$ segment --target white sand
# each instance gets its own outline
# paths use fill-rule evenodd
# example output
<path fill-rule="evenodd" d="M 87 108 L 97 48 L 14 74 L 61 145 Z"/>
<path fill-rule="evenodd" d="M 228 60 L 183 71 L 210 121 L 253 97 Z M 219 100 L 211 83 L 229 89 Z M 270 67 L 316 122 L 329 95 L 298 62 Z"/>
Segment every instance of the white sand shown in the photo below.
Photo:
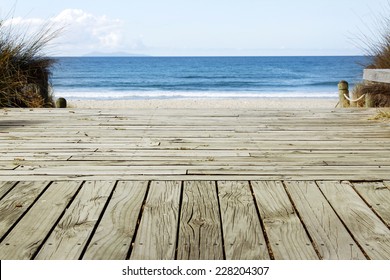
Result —
<path fill-rule="evenodd" d="M 177 99 L 161 100 L 157 99 L 153 100 L 91 100 L 68 100 L 68 106 L 74 108 L 144 108 L 148 109 L 159 108 L 225 108 L 230 109 L 269 108 L 273 109 L 282 108 L 286 109 L 301 108 L 334 108 L 337 104 L 338 100 L 334 99 L 319 99 L 301 98 L 291 99 L 266 98 L 262 99 Z"/>

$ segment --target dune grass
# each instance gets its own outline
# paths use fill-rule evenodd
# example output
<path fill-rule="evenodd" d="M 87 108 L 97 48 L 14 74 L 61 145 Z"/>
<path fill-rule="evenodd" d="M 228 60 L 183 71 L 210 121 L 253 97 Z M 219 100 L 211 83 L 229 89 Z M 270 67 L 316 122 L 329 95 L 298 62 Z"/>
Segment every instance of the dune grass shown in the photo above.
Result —
<path fill-rule="evenodd" d="M 55 29 L 50 25 L 42 28 L 31 35 L 27 35 L 27 33 L 21 33 L 9 26 L 6 26 L 4 20 L 0 20 L 0 107 L 53 107 L 54 103 L 49 88 L 51 72 L 51 68 L 54 64 L 55 60 L 44 55 L 44 51 L 49 42 L 59 35 L 59 29 Z"/>
<path fill-rule="evenodd" d="M 361 48 L 369 59 L 369 62 L 364 67 L 368 69 L 390 69 L 390 16 L 385 14 L 390 14 L 390 1 L 383 15 L 377 15 L 374 19 L 378 27 L 377 30 L 369 30 L 368 34 L 360 34 L 358 42 Z M 359 97 L 364 94 L 370 94 L 373 96 L 373 100 L 376 107 L 390 107 L 390 84 L 371 82 L 365 81 L 360 83 L 353 89 L 355 97 Z M 358 104 L 358 106 L 365 106 L 364 101 Z"/>
<path fill-rule="evenodd" d="M 370 118 L 369 120 L 386 121 L 390 121 L 390 109 L 386 110 L 378 110 L 377 114 Z"/>

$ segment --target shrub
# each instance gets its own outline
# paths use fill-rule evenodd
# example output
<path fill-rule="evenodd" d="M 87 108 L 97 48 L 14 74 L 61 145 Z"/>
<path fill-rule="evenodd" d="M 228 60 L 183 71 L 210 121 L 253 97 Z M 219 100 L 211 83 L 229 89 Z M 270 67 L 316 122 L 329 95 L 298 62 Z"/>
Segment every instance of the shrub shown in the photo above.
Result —
<path fill-rule="evenodd" d="M 59 29 L 55 30 L 53 26 L 43 27 L 38 31 L 29 36 L 26 33 L 20 34 L 11 27 L 5 25 L 4 21 L 0 20 L 0 107 L 53 107 L 54 103 L 49 88 L 50 70 L 56 60 L 47 57 L 43 55 L 43 49 L 48 43 L 58 35 Z"/>
<path fill-rule="evenodd" d="M 383 16 L 377 20 L 377 24 L 379 27 L 377 31 L 370 30 L 373 39 L 364 34 L 360 34 L 360 40 L 359 38 L 360 45 L 368 58 L 369 58 L 369 62 L 364 67 L 370 69 L 390 69 L 390 18 Z M 364 94 L 368 94 L 372 95 L 373 103 L 375 107 L 390 107 L 390 84 L 371 82 L 365 81 L 357 84 L 353 90 L 353 95 L 355 98 Z M 358 102 L 358 106 L 364 106 L 364 98 L 362 102 Z"/>

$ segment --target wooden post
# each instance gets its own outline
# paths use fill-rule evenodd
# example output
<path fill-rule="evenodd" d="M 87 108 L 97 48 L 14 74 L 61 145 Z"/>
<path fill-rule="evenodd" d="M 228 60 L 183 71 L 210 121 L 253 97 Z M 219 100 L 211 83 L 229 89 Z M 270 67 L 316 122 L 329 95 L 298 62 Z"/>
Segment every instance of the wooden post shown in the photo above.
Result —
<path fill-rule="evenodd" d="M 350 99 L 352 100 L 356 100 L 361 96 L 357 95 L 361 92 L 359 92 L 359 84 L 354 87 L 354 88 L 350 93 Z M 350 107 L 358 107 L 358 102 L 356 101 L 350 101 Z"/>
<path fill-rule="evenodd" d="M 347 82 L 343 80 L 341 81 L 340 81 L 338 85 L 339 93 L 339 106 L 342 108 L 346 108 L 350 106 L 349 101 L 345 98 L 344 94 L 347 96 L 349 96 L 348 82 Z"/>
<path fill-rule="evenodd" d="M 67 106 L 67 102 L 65 98 L 63 98 L 61 97 L 57 99 L 56 104 L 56 108 L 66 108 Z"/>
<path fill-rule="evenodd" d="M 365 104 L 366 108 L 369 108 L 376 107 L 375 104 L 375 99 L 373 95 L 373 94 L 366 93 L 365 100 Z"/>

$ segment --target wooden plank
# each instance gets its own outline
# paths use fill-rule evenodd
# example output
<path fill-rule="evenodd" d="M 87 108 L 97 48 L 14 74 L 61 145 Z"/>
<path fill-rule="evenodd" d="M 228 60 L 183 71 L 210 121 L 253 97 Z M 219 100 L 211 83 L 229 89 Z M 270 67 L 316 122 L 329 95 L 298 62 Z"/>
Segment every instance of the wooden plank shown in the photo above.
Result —
<path fill-rule="evenodd" d="M 81 190 L 76 197 L 47 240 L 35 259 L 53 259 L 57 260 L 74 259 L 78 259 L 81 255 L 82 251 L 98 220 L 104 206 L 114 186 L 115 181 L 86 181 Z"/>
<path fill-rule="evenodd" d="M 390 229 L 390 190 L 383 183 L 377 182 L 362 182 L 358 183 L 353 183 L 354 188 L 365 201 L 381 218 L 386 224 Z"/>
<path fill-rule="evenodd" d="M 219 109 L 162 109 L 108 110 L 83 109 L 71 110 L 17 110 L 3 111 L 0 139 L 2 149 L 0 165 L 19 167 L 14 170 L 2 170 L 0 174 L 1 180 L 18 179 L 30 180 L 63 179 L 76 180 L 80 179 L 106 180 L 113 176 L 117 179 L 154 180 L 160 176 L 172 180 L 211 180 L 215 178 L 230 179 L 236 178 L 266 180 L 291 179 L 342 180 L 348 179 L 361 180 L 390 180 L 389 163 L 385 160 L 389 143 L 387 126 L 367 120 L 374 114 L 375 110 L 337 109 L 294 110 L 264 109 L 235 110 Z M 197 161 L 200 156 L 214 158 L 204 162 Z M 365 168 L 368 177 L 358 173 L 359 168 Z M 254 157 L 250 159 L 236 159 L 241 156 Z M 16 157 L 25 160 L 19 162 Z M 157 157 L 166 157 L 158 161 Z M 168 157 L 177 157 L 176 161 Z M 283 168 L 289 166 L 296 169 Z"/>
<path fill-rule="evenodd" d="M 351 185 L 347 182 L 341 182 L 322 181 L 318 183 L 321 190 L 353 236 L 363 249 L 370 259 L 382 259 L 386 260 L 390 259 L 390 230 L 386 226 L 363 201 L 353 189 Z"/>
<path fill-rule="evenodd" d="M 11 181 L 19 179 L 25 181 L 42 181 L 44 180 L 53 181 L 57 180 L 62 181 L 77 181 L 81 180 L 96 181 L 104 181 L 111 180 L 114 176 L 116 180 L 123 181 L 163 181 L 161 180 L 172 181 L 241 181 L 246 180 L 253 181 L 292 180 L 297 180 L 301 181 L 310 180 L 325 180 L 332 181 L 336 180 L 365 181 L 377 181 L 380 176 L 376 174 L 372 175 L 360 174 L 303 174 L 287 174 L 251 175 L 245 174 L 225 173 L 227 174 L 211 175 L 177 175 L 155 174 L 148 174 L 144 175 L 140 174 L 104 174 L 74 175 L 68 174 L 58 175 L 31 174 L 10 176 L 8 175 L 0 175 L 0 180 L 4 180 Z"/>
<path fill-rule="evenodd" d="M 167 138 L 171 136 L 175 138 L 187 137 L 188 138 L 193 138 L 197 135 L 203 138 L 210 137 L 215 135 L 220 137 L 225 136 L 235 136 L 258 135 L 262 132 L 271 133 L 285 133 L 289 132 L 296 133 L 300 132 L 313 134 L 314 133 L 323 130 L 326 136 L 332 133 L 340 133 L 342 136 L 344 132 L 348 135 L 352 135 L 352 132 L 360 132 L 363 136 L 367 134 L 369 135 L 377 133 L 383 136 L 383 131 L 382 133 L 378 131 L 379 125 L 373 122 L 371 126 L 367 124 L 359 126 L 352 124 L 348 125 L 341 122 L 335 122 L 335 124 L 326 126 L 320 123 L 311 125 L 307 124 L 295 125 L 293 123 L 275 126 L 268 125 L 267 128 L 232 128 L 234 127 L 222 129 L 215 127 L 216 128 L 202 129 L 207 124 L 203 123 L 199 124 L 198 128 L 195 126 L 189 127 L 190 122 L 187 127 L 173 129 L 165 128 L 157 129 L 153 127 L 141 130 L 128 129 L 115 127 L 110 129 L 101 127 L 95 129 L 87 128 L 83 133 L 95 138 L 100 136 L 104 133 L 110 133 L 114 136 L 124 137 L 128 135 L 143 137 L 160 137 Z M 47 131 L 47 129 L 32 129 L 28 131 L 20 129 L 14 128 L 12 130 L 12 135 L 16 136 L 31 135 L 38 135 Z M 54 130 L 59 130 L 63 133 L 75 137 L 79 134 L 75 131 L 76 127 L 73 127 L 66 129 L 59 127 L 57 128 L 53 127 L 53 132 L 49 131 L 47 136 L 50 136 L 50 132 L 54 134 Z M 343 129 L 340 127 L 341 125 L 348 126 Z"/>
<path fill-rule="evenodd" d="M 211 151 L 203 150 L 195 150 L 197 151 L 189 150 L 135 150 L 131 151 L 127 150 L 116 150 L 112 149 L 108 150 L 103 150 L 99 149 L 99 150 L 93 153 L 88 153 L 87 156 L 113 156 L 133 158 L 134 157 L 159 157 L 174 156 L 181 157 L 202 156 L 206 157 L 219 156 L 229 156 L 233 157 L 246 156 L 250 156 L 249 151 L 229 150 L 209 150 Z M 82 153 L 79 157 L 76 153 L 72 158 L 72 160 L 85 160 Z"/>
<path fill-rule="evenodd" d="M 175 254 L 178 226 L 179 214 L 179 208 L 181 189 L 181 182 L 177 181 L 157 181 L 151 183 L 147 199 L 144 207 L 142 216 L 134 245 L 130 258 L 133 260 L 174 260 Z"/>
<path fill-rule="evenodd" d="M 257 166 L 235 166 L 234 162 L 230 167 L 223 164 L 212 166 L 205 165 L 203 166 L 185 166 L 181 165 L 173 166 L 124 166 L 118 165 L 108 166 L 100 166 L 78 165 L 76 171 L 74 166 L 70 165 L 66 166 L 35 167 L 29 168 L 21 167 L 11 173 L 14 175 L 27 175 L 31 174 L 38 175 L 91 175 L 132 174 L 145 175 L 149 174 L 182 175 L 228 175 L 232 174 L 243 175 L 274 175 L 280 173 L 287 175 L 308 174 L 306 175 L 337 174 L 352 174 L 357 175 L 361 174 L 360 168 L 353 166 L 298 166 L 284 165 L 275 166 L 271 165 Z M 365 171 L 385 178 L 390 178 L 390 166 L 366 166 Z M 9 172 L 0 171 L 0 175 L 10 175 Z"/>
<path fill-rule="evenodd" d="M 4 235 L 15 222 L 22 216 L 41 193 L 45 188 L 49 182 L 41 181 L 39 182 L 21 182 L 16 185 L 0 202 L 0 239 L 4 238 Z"/>
<path fill-rule="evenodd" d="M 303 140 L 307 139 L 318 140 L 341 140 L 354 139 L 356 140 L 368 138 L 385 138 L 386 132 L 377 129 L 379 123 L 373 123 L 371 127 L 367 127 L 360 129 L 361 133 L 360 138 L 348 128 L 344 129 L 343 133 L 339 133 L 335 135 L 335 131 L 325 131 L 319 136 L 318 131 L 308 130 L 304 131 L 266 130 L 253 129 L 245 132 L 229 131 L 221 131 L 217 129 L 207 132 L 207 134 L 196 131 L 192 131 L 185 127 L 171 131 L 162 130 L 164 131 L 157 130 L 151 127 L 142 131 L 131 131 L 131 135 L 128 131 L 116 130 L 108 134 L 104 134 L 100 131 L 95 130 L 87 131 L 91 135 L 82 137 L 75 129 L 68 129 L 46 130 L 44 135 L 40 135 L 38 131 L 12 130 L 4 140 L 11 140 L 17 138 L 46 139 L 57 139 L 70 140 L 74 139 L 74 141 L 87 140 L 93 141 L 100 140 L 118 141 L 127 139 L 131 141 L 146 137 L 156 139 L 176 141 L 179 139 L 187 140 L 200 139 L 206 140 L 211 139 L 219 140 L 226 139 L 230 140 L 243 138 L 242 139 L 266 140 L 279 139 Z M 329 137 L 334 134 L 334 138 Z M 304 137 L 309 135 L 310 138 Z M 374 111 L 371 116 L 375 114 Z M 214 136 L 212 138 L 208 135 Z"/>
<path fill-rule="evenodd" d="M 0 199 L 10 190 L 15 186 L 16 182 L 15 182 L 4 181 L 0 182 Z"/>
<path fill-rule="evenodd" d="M 151 169 L 153 168 L 158 169 L 161 165 L 168 169 L 167 165 L 173 168 L 180 168 L 184 166 L 191 168 L 195 168 L 195 166 L 199 168 L 213 166 L 220 168 L 228 166 L 242 168 L 259 168 L 270 166 L 299 166 L 303 167 L 318 166 L 369 166 L 372 168 L 378 168 L 378 166 L 390 166 L 390 162 L 383 159 L 377 159 L 373 156 L 363 157 L 356 157 L 352 156 L 347 159 L 336 160 L 331 157 L 310 157 L 306 158 L 302 157 L 283 157 L 271 159 L 267 157 L 261 158 L 241 158 L 211 157 L 207 158 L 197 157 L 182 158 L 167 157 L 164 159 L 155 158 L 136 160 L 131 159 L 125 160 L 124 158 L 120 159 L 106 159 L 102 156 L 99 160 L 77 161 L 52 161 L 44 160 L 23 162 L 23 167 L 18 170 L 34 170 L 38 168 L 50 168 L 54 166 L 71 166 L 75 168 L 82 166 L 104 166 L 108 167 L 117 166 L 125 166 L 133 168 L 140 168 Z"/>
<path fill-rule="evenodd" d="M 119 166 L 115 167 L 111 166 L 78 166 L 76 170 L 74 166 L 67 166 L 63 167 L 59 166 L 55 166 L 52 168 L 44 168 L 35 170 L 33 167 L 32 170 L 23 170 L 23 168 L 12 173 L 14 175 L 19 175 L 20 177 L 24 175 L 43 175 L 47 176 L 54 175 L 58 177 L 66 175 L 70 177 L 80 177 L 92 175 L 104 175 L 119 176 L 120 174 L 147 175 L 184 175 L 187 173 L 185 168 L 181 167 L 176 169 L 173 167 L 132 167 L 124 167 Z M 0 176 L 9 175 L 9 172 L 0 171 Z"/>
<path fill-rule="evenodd" d="M 223 116 L 213 117 L 207 116 L 195 118 L 184 113 L 179 112 L 174 116 L 160 116 L 153 118 L 143 115 L 134 116 L 126 120 L 117 120 L 113 116 L 102 119 L 93 119 L 89 118 L 84 120 L 72 118 L 66 114 L 54 116 L 51 120 L 47 120 L 47 116 L 42 115 L 30 121 L 22 120 L 17 123 L 9 118 L 1 126 L 3 129 L 15 127 L 21 130 L 29 131 L 35 129 L 41 129 L 44 127 L 61 127 L 68 128 L 73 125 L 81 130 L 85 128 L 99 128 L 97 127 L 111 128 L 114 126 L 136 129 L 143 129 L 146 127 L 159 127 L 164 126 L 169 127 L 180 126 L 187 126 L 193 124 L 198 125 L 203 122 L 209 126 L 217 126 L 220 120 L 226 121 L 220 125 L 223 127 L 231 127 L 238 123 L 243 127 L 249 127 L 249 126 L 266 128 L 264 122 L 271 123 L 278 121 L 283 124 L 288 124 L 293 122 L 296 117 L 296 123 L 300 124 L 307 123 L 319 123 L 320 119 L 324 119 L 324 124 L 331 125 L 337 121 L 343 123 L 349 124 L 353 122 L 353 119 L 347 118 L 341 119 L 343 116 L 352 115 L 356 117 L 363 117 L 369 115 L 369 110 L 356 113 L 358 111 L 347 111 L 343 114 L 338 111 L 323 113 L 318 113 L 312 114 L 308 111 L 299 113 L 296 109 L 292 109 L 293 115 L 284 115 L 283 111 L 276 111 L 267 115 L 255 113 L 257 112 L 248 113 L 248 115 L 232 116 Z M 260 117 L 263 122 L 257 122 Z M 179 114 L 183 118 L 176 118 Z M 158 111 L 159 115 L 164 108 Z M 203 113 L 199 109 L 197 113 Z"/>
<path fill-rule="evenodd" d="M 347 177 L 353 175 L 359 177 L 363 177 L 359 168 L 352 166 L 344 166 L 342 167 L 334 166 L 263 166 L 255 167 L 257 166 L 230 166 L 226 167 L 212 166 L 203 166 L 201 167 L 196 166 L 192 167 L 188 167 L 187 175 L 192 175 L 252 175 L 273 176 L 277 174 L 283 174 L 284 177 L 292 176 L 307 175 L 319 176 L 324 175 L 331 175 L 335 176 L 340 175 Z M 390 177 L 390 166 L 381 167 L 369 166 L 364 169 L 369 174 L 365 178 L 373 181 L 377 178 L 381 179 Z M 0 175 L 2 175 L 1 171 Z"/>
<path fill-rule="evenodd" d="M 220 216 L 215 182 L 209 181 L 185 181 L 184 186 L 179 227 L 178 245 L 177 252 L 177 259 L 184 260 L 219 260 L 223 259 L 222 235 L 221 231 Z"/>
<path fill-rule="evenodd" d="M 0 244 L 0 259 L 5 260 L 16 260 L 31 259 L 38 249 L 47 235 L 49 234 L 53 226 L 65 209 L 69 202 L 75 194 L 82 182 L 55 182 L 51 185 L 17 225 L 13 229 Z"/>
<path fill-rule="evenodd" d="M 195 151 L 191 153 L 174 154 L 167 150 L 164 156 L 159 152 L 155 154 L 151 153 L 111 153 L 97 152 L 93 154 L 79 156 L 74 156 L 76 152 L 70 153 L 68 155 L 69 160 L 55 159 L 49 156 L 31 157 L 17 158 L 5 156 L 1 161 L 16 162 L 20 165 L 23 165 L 25 169 L 35 166 L 45 167 L 59 165 L 57 166 L 76 165 L 121 165 L 125 166 L 132 165 L 143 165 L 147 166 L 149 161 L 155 165 L 183 165 L 187 163 L 201 163 L 216 164 L 220 162 L 231 165 L 242 165 L 246 163 L 250 165 L 276 165 L 280 163 L 300 162 L 304 165 L 319 165 L 340 166 L 344 165 L 365 166 L 388 166 L 389 164 L 385 158 L 380 158 L 380 156 L 390 156 L 390 153 L 367 151 L 329 151 L 326 153 L 318 150 L 310 152 L 306 151 L 288 150 L 278 150 L 258 152 L 254 155 L 248 156 L 236 154 L 237 155 L 227 155 L 212 152 L 207 156 Z"/>
<path fill-rule="evenodd" d="M 61 142 L 57 143 L 44 143 L 40 141 L 16 144 L 11 143 L 0 144 L 0 149 L 15 149 L 13 150 L 27 149 L 32 151 L 35 149 L 45 149 L 50 148 L 54 150 L 61 149 L 69 149 L 73 148 L 86 150 L 92 148 L 106 148 L 120 150 L 196 150 L 246 150 L 261 151 L 268 150 L 272 148 L 278 150 L 328 150 L 332 151 L 345 149 L 351 151 L 362 149 L 363 150 L 372 150 L 374 151 L 383 149 L 387 147 L 389 141 L 376 141 L 372 138 L 371 142 L 352 141 L 311 141 L 299 140 L 267 141 L 246 143 L 244 139 L 240 142 L 236 143 L 228 143 L 224 142 L 218 143 L 201 143 L 197 142 L 191 143 L 171 143 L 163 142 L 158 146 L 141 146 L 138 144 L 131 144 L 124 142 L 111 142 L 107 141 L 99 143 L 65 143 Z M 0 168 L 1 170 L 12 170 L 16 166 L 8 164 Z"/>
<path fill-rule="evenodd" d="M 6 170 L 10 171 L 15 169 L 18 166 L 13 163 L 0 163 L 0 170 Z"/>
<path fill-rule="evenodd" d="M 101 153 L 93 155 L 84 156 L 77 158 L 72 156 L 66 163 L 67 165 L 80 165 L 84 162 L 94 165 L 102 165 L 106 164 L 111 165 L 148 165 L 182 165 L 186 164 L 193 165 L 199 165 L 203 164 L 212 165 L 216 165 L 222 163 L 230 165 L 247 165 L 251 166 L 270 165 L 280 165 L 283 163 L 287 165 L 299 163 L 303 166 L 307 165 L 338 166 L 388 166 L 390 163 L 386 159 L 380 157 L 390 157 L 390 153 L 378 152 L 345 152 L 339 153 L 331 152 L 325 153 L 319 152 L 305 153 L 301 153 L 289 151 L 273 151 L 272 153 L 268 152 L 264 152 L 255 156 L 233 156 L 213 155 L 205 156 L 196 154 L 189 156 L 169 155 L 168 152 L 166 156 L 132 155 L 127 156 L 119 153 L 115 155 Z M 49 161 L 42 159 L 41 162 L 45 165 L 60 165 L 65 163 L 61 161 Z M 40 162 L 27 160 L 23 164 L 28 166 L 40 164 Z"/>
<path fill-rule="evenodd" d="M 335 213 L 332 208 L 319 189 L 314 181 L 288 181 L 285 182 L 286 188 L 293 201 L 296 208 L 320 255 L 321 259 L 334 260 L 342 259 L 345 260 L 366 259 L 364 255 Z"/>
<path fill-rule="evenodd" d="M 222 218 L 223 237 L 225 248 L 226 259 L 231 260 L 257 260 L 270 259 L 266 243 L 260 221 L 260 218 L 257 213 L 256 208 L 248 181 L 219 181 L 217 184 L 220 203 L 220 210 Z"/>
<path fill-rule="evenodd" d="M 377 82 L 386 83 L 390 83 L 390 69 L 364 69 L 363 75 L 363 79 L 370 81 Z"/>
<path fill-rule="evenodd" d="M 306 260 L 319 259 L 293 206 L 290 201 L 281 181 L 251 181 L 261 218 L 263 222 L 265 231 L 268 237 L 273 257 L 279 260 Z"/>
<path fill-rule="evenodd" d="M 114 191 L 113 195 L 90 243 L 82 259 L 117 260 L 122 260 L 126 259 L 136 227 L 137 221 L 146 192 L 148 181 L 119 181 Z"/>

